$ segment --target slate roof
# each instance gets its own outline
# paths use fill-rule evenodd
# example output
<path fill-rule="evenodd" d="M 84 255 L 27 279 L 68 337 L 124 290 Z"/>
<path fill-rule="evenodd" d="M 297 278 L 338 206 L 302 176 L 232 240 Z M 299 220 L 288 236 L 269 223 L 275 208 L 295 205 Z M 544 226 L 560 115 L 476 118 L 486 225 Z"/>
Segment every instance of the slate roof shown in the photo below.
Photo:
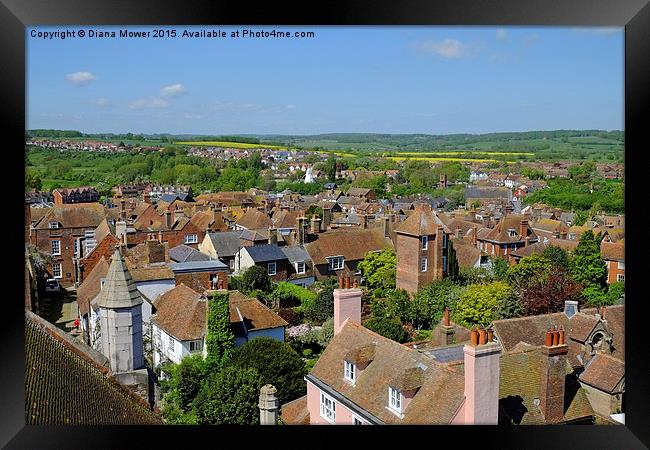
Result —
<path fill-rule="evenodd" d="M 162 424 L 162 419 L 148 408 L 145 401 L 138 397 L 110 376 L 108 359 L 84 344 L 72 338 L 43 319 L 26 310 L 25 315 L 25 423 L 29 425 L 153 425 Z"/>
<path fill-rule="evenodd" d="M 98 306 L 112 309 L 132 307 L 141 304 L 143 301 L 132 277 L 127 268 L 123 258 L 118 249 L 116 249 L 111 259 L 110 264 L 104 285 L 98 296 Z"/>
<path fill-rule="evenodd" d="M 369 251 L 377 251 L 389 247 L 393 247 L 392 241 L 388 238 L 384 237 L 383 230 L 379 228 L 369 228 L 367 229 L 345 229 L 329 231 L 322 233 L 316 235 L 317 239 L 304 245 L 314 264 L 327 264 L 327 257 L 342 255 L 347 261 L 362 260 Z"/>
<path fill-rule="evenodd" d="M 174 274 L 181 273 L 187 273 L 208 271 L 212 271 L 227 270 L 228 266 L 222 262 L 218 260 L 205 260 L 203 261 L 189 261 L 180 263 L 170 263 L 169 267 L 173 272 Z"/>
<path fill-rule="evenodd" d="M 244 251 L 246 251 L 256 263 L 261 262 L 284 260 L 288 258 L 279 246 L 275 245 L 271 245 L 267 244 L 265 245 L 257 245 L 249 247 L 244 247 Z"/>
<path fill-rule="evenodd" d="M 465 199 L 476 198 L 486 198 L 497 199 L 512 200 L 512 192 L 510 188 L 506 187 L 470 186 L 465 187 Z"/>
<path fill-rule="evenodd" d="M 610 394 L 622 392 L 616 389 L 620 382 L 625 377 L 625 364 L 621 360 L 605 354 L 596 354 L 587 364 L 584 371 L 579 377 L 580 381 L 588 384 Z"/>
<path fill-rule="evenodd" d="M 242 246 L 240 240 L 241 231 L 229 231 L 225 232 L 207 233 L 219 257 L 230 257 L 236 254 Z"/>
<path fill-rule="evenodd" d="M 306 250 L 301 246 L 284 246 L 286 247 L 281 247 L 281 251 L 284 253 L 288 260 L 292 263 L 310 261 L 310 257 Z"/>
<path fill-rule="evenodd" d="M 170 259 L 176 262 L 201 261 L 206 261 L 210 259 L 208 256 L 197 250 L 193 248 L 183 244 L 181 244 L 169 250 Z"/>
<path fill-rule="evenodd" d="M 334 336 L 307 378 L 321 384 L 324 388 L 337 392 L 350 402 L 361 408 L 385 424 L 449 424 L 464 400 L 464 376 L 461 372 L 439 363 L 424 354 L 381 336 L 351 321 L 347 321 L 339 333 Z M 374 358 L 366 368 L 359 373 L 354 386 L 344 381 L 343 368 L 346 353 L 354 346 L 375 343 L 376 347 Z M 398 382 L 410 387 L 420 383 L 421 386 L 404 411 L 402 419 L 387 409 L 389 384 Z"/>

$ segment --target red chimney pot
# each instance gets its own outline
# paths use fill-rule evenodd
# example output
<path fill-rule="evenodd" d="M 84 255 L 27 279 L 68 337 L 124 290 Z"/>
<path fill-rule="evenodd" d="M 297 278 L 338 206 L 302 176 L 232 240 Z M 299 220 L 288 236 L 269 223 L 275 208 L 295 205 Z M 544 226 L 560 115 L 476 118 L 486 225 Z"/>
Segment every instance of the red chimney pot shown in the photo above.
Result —
<path fill-rule="evenodd" d="M 478 332 L 476 329 L 472 329 L 470 333 L 470 337 L 471 345 L 475 346 L 478 345 Z"/>
<path fill-rule="evenodd" d="M 547 330 L 545 338 L 545 346 L 547 347 L 551 347 L 553 344 L 553 335 L 551 329 Z"/>
<path fill-rule="evenodd" d="M 446 326 L 450 326 L 449 312 L 448 308 L 445 308 L 444 313 L 444 319 L 443 324 Z"/>
<path fill-rule="evenodd" d="M 489 328 L 487 331 L 487 340 L 488 342 L 492 342 L 493 340 L 493 329 Z"/>
<path fill-rule="evenodd" d="M 559 335 L 560 335 L 559 331 L 555 330 L 552 332 L 553 338 L 553 346 L 555 346 L 559 345 Z"/>
<path fill-rule="evenodd" d="M 559 345 L 564 345 L 565 343 L 565 331 L 562 326 L 560 326 L 559 331 Z"/>
<path fill-rule="evenodd" d="M 485 330 L 481 328 L 478 332 L 479 332 L 479 344 L 482 345 L 486 344 L 487 340 L 486 339 L 486 332 Z"/>

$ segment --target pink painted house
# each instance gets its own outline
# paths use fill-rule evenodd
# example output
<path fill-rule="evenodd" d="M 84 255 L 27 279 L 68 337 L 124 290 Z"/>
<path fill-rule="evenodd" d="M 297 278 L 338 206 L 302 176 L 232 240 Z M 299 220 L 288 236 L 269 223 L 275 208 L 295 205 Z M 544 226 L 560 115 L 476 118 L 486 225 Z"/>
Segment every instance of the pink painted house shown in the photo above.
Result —
<path fill-rule="evenodd" d="M 360 325 L 361 290 L 355 288 L 334 290 L 334 325 L 335 335 L 314 368 L 305 378 L 307 385 L 307 395 L 282 406 L 282 421 L 287 424 L 464 424 L 497 424 L 499 405 L 499 376 L 501 348 L 497 343 L 489 342 L 487 333 L 474 331 L 469 344 L 448 346 L 437 350 L 423 351 L 400 344 L 377 334 Z"/>

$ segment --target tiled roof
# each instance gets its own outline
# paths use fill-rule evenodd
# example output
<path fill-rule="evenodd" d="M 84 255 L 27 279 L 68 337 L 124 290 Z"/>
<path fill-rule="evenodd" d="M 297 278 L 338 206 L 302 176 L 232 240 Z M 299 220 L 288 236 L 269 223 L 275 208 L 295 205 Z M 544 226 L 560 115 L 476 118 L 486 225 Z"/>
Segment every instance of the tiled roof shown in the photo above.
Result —
<path fill-rule="evenodd" d="M 512 198 L 512 192 L 510 188 L 506 187 L 494 187 L 472 186 L 467 186 L 465 189 L 465 198 L 489 198 L 511 200 Z"/>
<path fill-rule="evenodd" d="M 618 261 L 625 262 L 625 243 L 620 241 L 615 243 L 611 242 L 601 242 L 601 254 L 604 259 L 610 261 Z"/>
<path fill-rule="evenodd" d="M 479 260 L 480 260 L 481 252 L 480 250 L 472 245 L 466 244 L 454 239 L 453 244 L 453 248 L 456 253 L 456 258 L 460 267 L 474 267 Z"/>
<path fill-rule="evenodd" d="M 95 265 L 92 270 L 84 279 L 82 283 L 77 290 L 77 302 L 81 315 L 85 315 L 89 313 L 90 309 L 90 303 L 99 293 L 101 289 L 101 279 L 106 277 L 108 270 L 110 264 L 106 258 L 102 257 Z"/>
<path fill-rule="evenodd" d="M 303 212 L 299 210 L 290 211 L 284 210 L 279 210 L 274 213 L 271 218 L 274 227 L 279 228 L 297 228 L 297 218 L 303 216 Z"/>
<path fill-rule="evenodd" d="M 169 267 L 173 272 L 174 274 L 181 273 L 185 273 L 227 270 L 229 267 L 219 260 L 205 260 L 201 261 L 190 261 L 179 263 L 170 263 Z"/>
<path fill-rule="evenodd" d="M 162 424 L 162 419 L 146 406 L 145 402 L 108 375 L 108 361 L 100 362 L 103 357 L 82 343 L 74 341 L 64 333 L 31 312 L 25 311 L 25 422 L 29 425 L 147 425 Z"/>
<path fill-rule="evenodd" d="M 272 222 L 267 214 L 258 210 L 254 208 L 249 208 L 236 222 L 236 224 L 242 227 L 249 229 L 267 228 L 272 226 Z"/>
<path fill-rule="evenodd" d="M 502 218 L 495 228 L 494 228 L 488 233 L 484 239 L 497 242 L 515 242 L 523 240 L 527 237 L 531 243 L 535 242 L 538 238 L 534 231 L 530 227 L 529 223 L 524 236 L 520 235 L 520 220 L 528 220 L 525 215 L 509 214 Z M 508 231 L 510 229 L 515 229 L 515 235 L 511 237 Z"/>
<path fill-rule="evenodd" d="M 568 232 L 569 228 L 561 221 L 557 220 L 543 218 L 531 224 L 532 229 L 538 229 L 549 232 L 554 232 L 556 231 L 561 232 Z"/>
<path fill-rule="evenodd" d="M 382 230 L 378 228 L 369 228 L 367 229 L 346 229 L 330 231 L 316 235 L 317 239 L 304 245 L 305 250 L 308 252 L 314 264 L 327 264 L 327 257 L 342 255 L 347 261 L 362 260 L 369 251 L 375 251 L 394 246 L 389 238 L 385 238 Z"/>
<path fill-rule="evenodd" d="M 418 205 L 418 206 L 401 225 L 395 228 L 395 232 L 405 234 L 416 236 L 429 235 L 437 234 L 437 227 L 442 226 L 445 231 L 449 233 L 449 231 L 442 221 L 437 216 L 430 206 L 422 205 Z"/>
<path fill-rule="evenodd" d="M 614 393 L 619 391 L 616 388 L 625 375 L 625 365 L 623 361 L 605 354 L 596 354 L 587 364 L 584 371 L 579 377 L 580 381 L 584 382 L 599 389 L 608 393 Z"/>
<path fill-rule="evenodd" d="M 47 208 L 47 212 L 34 228 L 39 229 L 49 229 L 49 222 L 59 222 L 63 228 L 84 228 L 93 229 L 97 227 L 106 216 L 105 208 L 100 203 L 81 203 L 79 204 L 72 204 L 56 205 L 51 208 Z"/>
<path fill-rule="evenodd" d="M 139 282 L 159 280 L 163 280 L 174 279 L 174 273 L 168 266 L 164 265 L 149 265 L 147 266 L 130 269 L 131 276 L 135 282 Z"/>
<path fill-rule="evenodd" d="M 371 189 L 366 188 L 362 188 L 352 187 L 348 189 L 347 194 L 349 196 L 365 196 L 369 194 L 371 190 Z"/>
<path fill-rule="evenodd" d="M 255 298 L 246 297 L 238 291 L 229 291 L 229 300 L 230 320 L 231 324 L 241 323 L 239 316 L 239 312 L 243 316 L 245 328 L 250 331 L 274 328 L 285 327 L 289 324 L 278 315 Z M 234 327 L 239 330 L 239 327 Z"/>
<path fill-rule="evenodd" d="M 551 246 L 559 247 L 567 251 L 572 251 L 578 246 L 578 241 L 572 240 L 550 238 L 545 242 L 543 241 L 528 245 L 509 252 L 512 256 L 525 257 L 530 256 L 533 254 L 539 254 L 543 253 L 545 249 Z"/>
<path fill-rule="evenodd" d="M 206 299 L 196 292 L 183 284 L 181 284 L 161 295 L 154 301 L 154 305 L 156 312 L 152 322 L 180 341 L 201 339 L 206 335 L 207 329 L 207 303 Z"/>
<path fill-rule="evenodd" d="M 386 424 L 449 424 L 464 400 L 464 378 L 463 374 L 435 361 L 430 357 L 377 334 L 351 321 L 347 321 L 339 333 L 335 335 L 308 376 L 314 378 Z M 400 378 L 406 369 L 409 374 L 417 374 L 417 367 L 422 371 L 421 386 L 404 411 L 402 419 L 388 410 L 388 388 L 391 383 Z M 368 366 L 359 373 L 354 386 L 346 382 L 343 377 L 345 356 L 353 347 L 376 343 L 375 357 Z M 404 379 L 418 378 L 408 375 Z"/>
<path fill-rule="evenodd" d="M 307 396 L 305 395 L 281 406 L 281 416 L 282 422 L 286 425 L 309 425 L 310 419 L 309 412 L 307 406 Z"/>

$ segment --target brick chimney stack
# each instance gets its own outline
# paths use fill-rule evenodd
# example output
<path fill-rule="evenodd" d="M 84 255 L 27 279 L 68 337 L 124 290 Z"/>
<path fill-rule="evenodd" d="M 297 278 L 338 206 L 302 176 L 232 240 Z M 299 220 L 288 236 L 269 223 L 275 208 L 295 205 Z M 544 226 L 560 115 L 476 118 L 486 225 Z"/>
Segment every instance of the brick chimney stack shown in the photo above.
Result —
<path fill-rule="evenodd" d="M 277 231 L 274 227 L 270 226 L 268 230 L 269 235 L 268 240 L 268 244 L 271 245 L 277 245 L 278 240 L 277 235 Z"/>
<path fill-rule="evenodd" d="M 451 326 L 448 307 L 444 309 L 442 324 L 440 328 L 441 334 L 441 345 L 449 345 L 454 343 L 454 328 L 455 327 Z"/>
<path fill-rule="evenodd" d="M 500 359 L 501 347 L 496 343 L 491 341 L 492 330 L 475 329 L 470 332 L 470 343 L 464 346 L 464 365 L 465 385 L 464 389 L 465 401 L 463 408 L 463 417 L 458 417 L 462 424 L 485 424 L 494 425 L 498 424 L 500 365 Z"/>
<path fill-rule="evenodd" d="M 171 230 L 172 224 L 171 212 L 167 210 L 167 211 L 164 212 L 165 222 L 166 227 Z"/>
<path fill-rule="evenodd" d="M 528 220 L 524 219 L 520 220 L 519 234 L 521 238 L 526 238 L 528 235 L 527 231 L 528 229 Z"/>
<path fill-rule="evenodd" d="M 311 220 L 311 232 L 312 234 L 316 234 L 320 233 L 320 228 L 321 220 L 318 216 L 314 214 Z"/>
<path fill-rule="evenodd" d="M 462 239 L 462 233 L 460 225 L 457 225 L 455 232 L 455 238 L 459 240 Z"/>
<path fill-rule="evenodd" d="M 339 288 L 334 290 L 333 294 L 334 302 L 334 333 L 338 334 L 346 320 L 349 319 L 357 323 L 361 324 L 361 304 L 362 290 L 358 288 L 350 288 L 350 276 L 339 278 Z"/>
<path fill-rule="evenodd" d="M 541 379 L 540 402 L 539 406 L 547 424 L 556 424 L 564 421 L 564 410 L 565 382 L 568 347 L 565 341 L 565 331 L 562 327 L 558 330 L 556 325 L 553 329 L 549 329 L 546 333 L 544 346 L 541 347 L 542 354 Z"/>
<path fill-rule="evenodd" d="M 388 216 L 384 216 L 382 217 L 383 227 L 384 237 L 390 237 L 390 217 Z"/>
<path fill-rule="evenodd" d="M 367 229 L 368 227 L 368 215 L 366 214 L 361 214 L 360 216 L 361 222 L 361 226 L 363 229 Z"/>
<path fill-rule="evenodd" d="M 475 246 L 477 246 L 477 226 L 474 226 L 472 230 L 472 244 Z"/>
<path fill-rule="evenodd" d="M 144 203 L 151 204 L 151 198 L 149 194 L 150 193 L 145 192 L 143 195 L 143 199 Z"/>

